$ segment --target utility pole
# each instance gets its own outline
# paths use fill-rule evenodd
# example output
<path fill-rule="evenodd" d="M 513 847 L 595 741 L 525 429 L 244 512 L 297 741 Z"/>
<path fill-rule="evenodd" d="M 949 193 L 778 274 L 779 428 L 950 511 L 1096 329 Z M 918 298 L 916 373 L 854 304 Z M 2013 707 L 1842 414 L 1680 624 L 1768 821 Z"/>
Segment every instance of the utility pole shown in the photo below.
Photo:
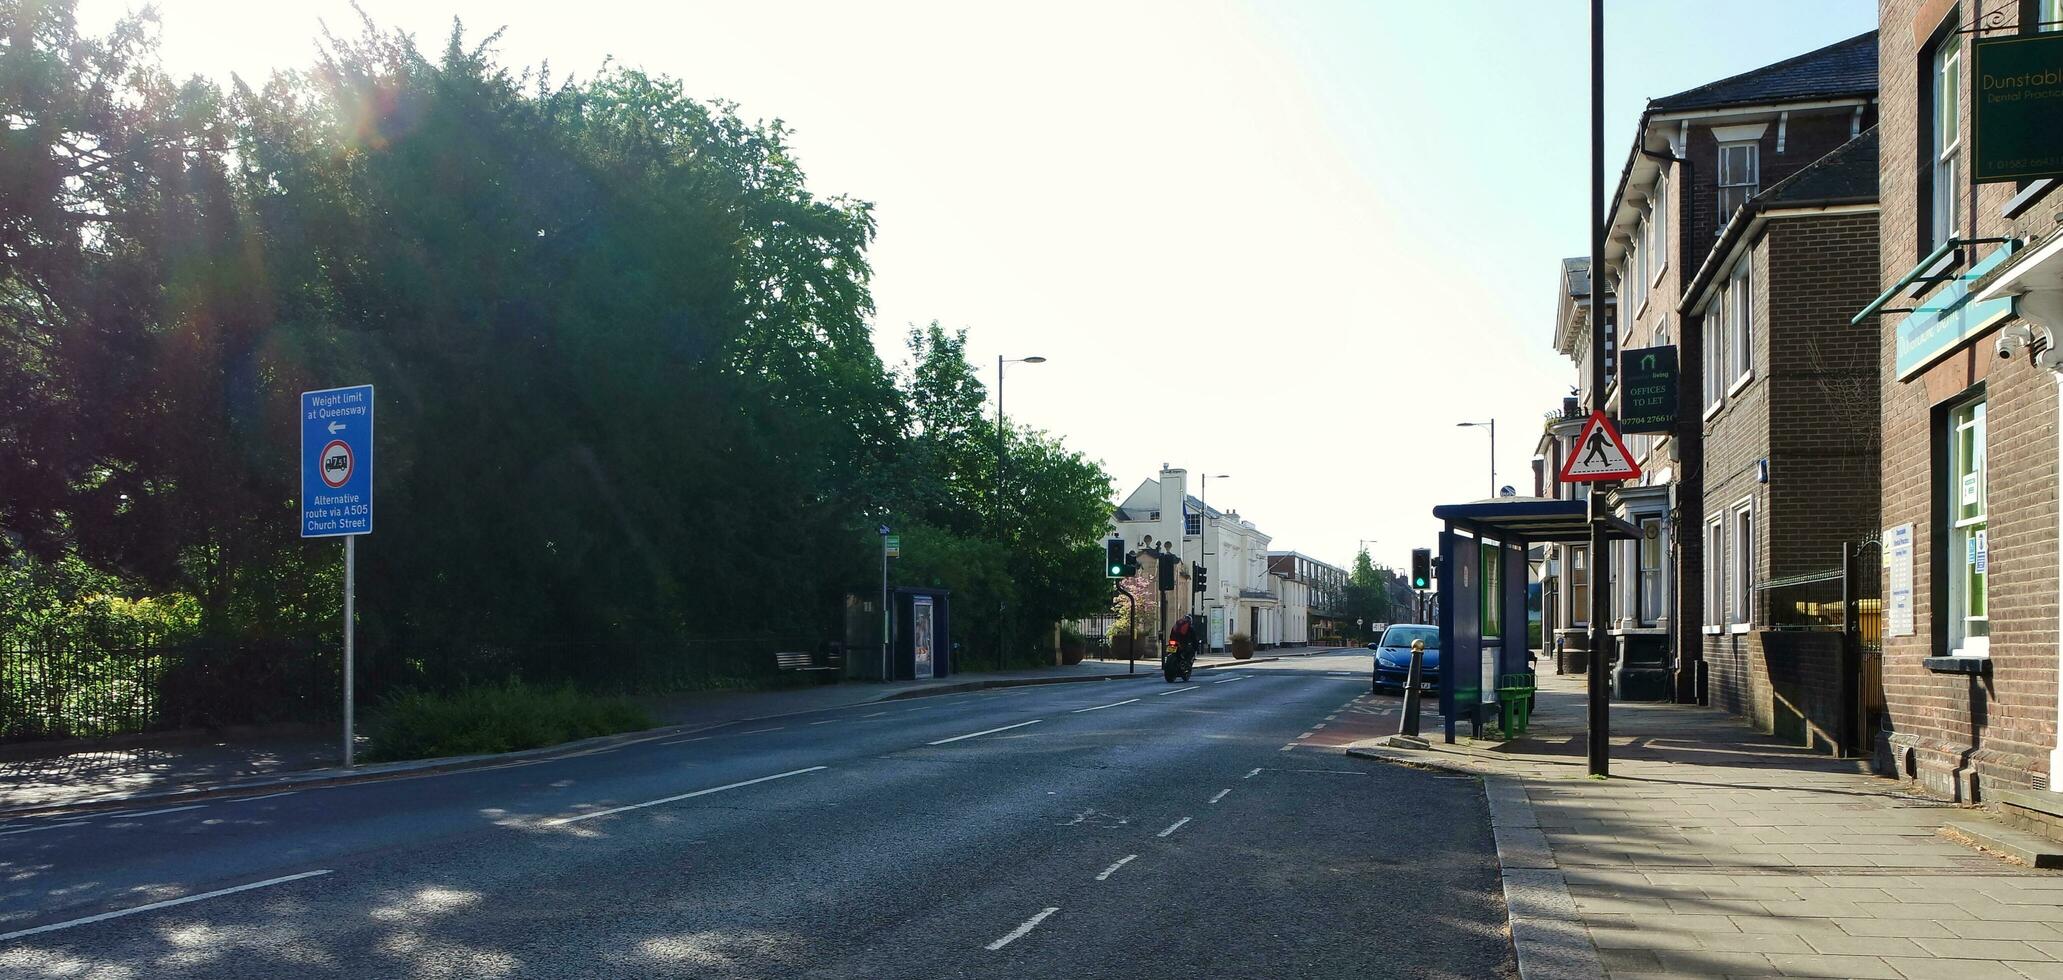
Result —
<path fill-rule="evenodd" d="M 1009 548 L 1006 514 L 1005 479 L 1004 475 L 1007 446 L 1003 396 L 1004 367 L 1008 363 L 1044 363 L 1046 359 L 1042 356 L 1008 359 L 999 354 L 997 358 L 997 383 L 996 388 L 998 457 L 996 463 L 996 518 L 998 542 L 1007 555 Z M 1006 611 L 999 600 L 997 627 L 998 643 L 996 658 L 997 669 L 1001 669 L 1007 640 Z"/>
<path fill-rule="evenodd" d="M 1590 410 L 1603 412 L 1606 402 L 1605 336 L 1603 290 L 1605 280 L 1604 101 L 1604 0 L 1591 0 L 1590 105 L 1591 164 L 1589 174 L 1590 206 L 1587 217 L 1590 235 L 1588 326 L 1590 330 Z M 1609 776 L 1609 691 L 1607 668 L 1610 661 L 1608 620 L 1611 606 L 1606 584 L 1610 582 L 1606 532 L 1608 484 L 1593 482 L 1589 494 L 1589 549 L 1591 561 L 1590 663 L 1587 680 L 1588 704 L 1588 772 L 1593 777 Z"/>

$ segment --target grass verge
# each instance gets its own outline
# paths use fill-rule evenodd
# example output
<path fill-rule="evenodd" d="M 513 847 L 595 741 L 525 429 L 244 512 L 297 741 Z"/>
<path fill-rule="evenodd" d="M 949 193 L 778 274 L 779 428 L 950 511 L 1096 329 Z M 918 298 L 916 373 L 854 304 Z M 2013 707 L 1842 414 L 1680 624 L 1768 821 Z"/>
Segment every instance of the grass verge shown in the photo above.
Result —
<path fill-rule="evenodd" d="M 402 692 L 385 700 L 375 715 L 366 756 L 370 762 L 507 752 L 552 745 L 583 738 L 654 727 L 646 711 L 626 699 L 585 694 L 568 687 L 544 688 L 512 680 L 500 685 L 470 687 L 450 693 Z"/>

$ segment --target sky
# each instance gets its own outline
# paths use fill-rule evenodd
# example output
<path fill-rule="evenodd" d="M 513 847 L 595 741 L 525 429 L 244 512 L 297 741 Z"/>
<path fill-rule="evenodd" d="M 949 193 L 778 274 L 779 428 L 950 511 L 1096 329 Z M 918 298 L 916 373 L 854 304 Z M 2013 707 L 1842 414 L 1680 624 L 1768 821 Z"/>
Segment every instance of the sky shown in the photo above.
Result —
<path fill-rule="evenodd" d="M 1378 0 L 945 2 L 357 0 L 376 24 L 413 33 L 433 53 L 458 19 L 474 37 L 499 29 L 502 62 L 588 75 L 606 59 L 679 78 L 690 96 L 735 101 L 746 118 L 786 120 L 812 190 L 873 202 L 880 232 L 873 248 L 876 346 L 891 365 L 903 361 L 906 328 L 933 320 L 969 331 L 969 354 L 993 391 L 997 356 L 1048 358 L 1008 368 L 1004 404 L 1009 420 L 1048 431 L 1106 465 L 1122 497 L 1165 464 L 1213 475 L 1210 504 L 1237 511 L 1287 549 L 1346 566 L 1364 539 L 1378 564 L 1407 565 L 1410 548 L 1435 545 L 1434 504 L 1485 497 L 1491 490 L 1488 430 L 1455 423 L 1496 419 L 1496 480 L 1527 493 L 1540 422 L 1576 380 L 1576 367 L 1551 348 L 1558 260 L 1587 252 L 1588 5 L 1580 0 L 1485 0 L 1463 5 Z M 1617 181 L 1644 101 L 1783 59 L 1875 27 L 1874 0 L 1607 0 L 1606 182 Z M 175 73 L 251 79 L 311 63 L 322 23 L 343 34 L 358 24 L 350 0 L 159 0 L 164 62 Z M 81 26 L 99 30 L 135 5 L 133 0 L 80 0 Z"/>

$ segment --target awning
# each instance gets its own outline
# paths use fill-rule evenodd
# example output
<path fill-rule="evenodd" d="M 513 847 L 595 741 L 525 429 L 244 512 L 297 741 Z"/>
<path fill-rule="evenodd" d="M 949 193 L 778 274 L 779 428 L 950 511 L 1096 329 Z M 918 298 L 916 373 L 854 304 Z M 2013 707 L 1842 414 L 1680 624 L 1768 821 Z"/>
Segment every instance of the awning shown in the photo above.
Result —
<path fill-rule="evenodd" d="M 1590 537 L 1589 506 L 1587 501 L 1529 497 L 1505 497 L 1466 503 L 1438 505 L 1433 510 L 1434 517 L 1478 536 L 1510 543 L 1558 542 L 1563 543 L 1585 543 Z M 1640 537 L 1639 529 L 1617 518 L 1606 516 L 1605 521 L 1608 539 L 1630 539 Z"/>

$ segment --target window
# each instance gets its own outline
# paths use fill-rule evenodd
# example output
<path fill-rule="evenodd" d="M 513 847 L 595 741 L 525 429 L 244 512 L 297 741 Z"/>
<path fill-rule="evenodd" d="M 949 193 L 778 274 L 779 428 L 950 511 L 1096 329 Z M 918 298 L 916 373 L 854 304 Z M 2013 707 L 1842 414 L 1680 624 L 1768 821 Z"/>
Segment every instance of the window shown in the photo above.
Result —
<path fill-rule="evenodd" d="M 1752 254 L 1744 256 L 1734 272 L 1727 290 L 1730 301 L 1728 305 L 1728 347 L 1731 372 L 1730 377 L 1738 381 L 1747 379 L 1752 370 L 1752 327 L 1753 293 L 1751 285 Z"/>
<path fill-rule="evenodd" d="M 1756 194 L 1759 188 L 1759 144 L 1755 142 L 1720 143 L 1717 170 L 1718 206 L 1716 234 L 1722 231 L 1735 212 Z"/>
<path fill-rule="evenodd" d="M 1959 140 L 1959 109 L 1961 64 L 1960 37 L 1952 27 L 1938 43 L 1932 58 L 1931 81 L 1928 94 L 1931 120 L 1931 176 L 1930 247 L 1937 247 L 1956 236 L 1956 210 Z"/>
<path fill-rule="evenodd" d="M 1950 521 L 1945 556 L 1949 581 L 1947 610 L 1948 646 L 1955 655 L 1980 656 L 1988 654 L 1988 479 L 1986 403 L 1981 397 L 1953 408 L 1948 417 L 1949 481 L 1946 512 Z"/>
<path fill-rule="evenodd" d="M 2036 31 L 2041 32 L 2063 30 L 2063 0 L 2040 0 L 2036 5 Z"/>
<path fill-rule="evenodd" d="M 1631 310 L 1636 313 L 1645 308 L 1648 294 L 1651 224 L 1644 218 L 1635 230 L 1633 243 L 1626 254 L 1623 281 L 1627 281 L 1631 298 Z M 1626 317 L 1622 323 L 1622 329 L 1630 330 L 1632 326 L 1632 317 Z"/>
<path fill-rule="evenodd" d="M 1481 601 L 1481 635 L 1484 639 L 1502 637 L 1502 620 L 1503 598 L 1501 585 L 1502 575 L 1502 546 L 1484 543 L 1479 546 L 1482 571 L 1480 595 Z"/>
<path fill-rule="evenodd" d="M 1732 536 L 1733 560 L 1730 567 L 1733 599 L 1729 620 L 1736 631 L 1743 631 L 1752 621 L 1754 570 L 1753 499 L 1745 499 L 1736 503 L 1732 511 Z"/>
<path fill-rule="evenodd" d="M 1654 192 L 1651 221 L 1650 258 L 1649 263 L 1652 269 L 1651 277 L 1658 281 L 1667 266 L 1670 249 L 1668 237 L 1669 219 L 1668 201 L 1669 179 L 1666 171 L 1657 178 Z"/>
<path fill-rule="evenodd" d="M 1570 610 L 1569 621 L 1572 626 L 1587 626 L 1590 618 L 1590 573 L 1587 560 L 1587 546 L 1571 546 L 1568 550 L 1569 571 L 1566 591 L 1570 598 Z"/>
<path fill-rule="evenodd" d="M 1665 347 L 1670 345 L 1669 322 L 1668 317 L 1665 312 L 1657 321 L 1652 345 L 1658 347 Z"/>
<path fill-rule="evenodd" d="M 1705 594 L 1705 622 L 1708 632 L 1717 632 L 1724 622 L 1726 603 L 1726 584 L 1724 572 L 1724 538 L 1723 523 L 1721 517 L 1713 517 L 1706 522 L 1705 535 L 1704 570 Z"/>
<path fill-rule="evenodd" d="M 1637 617 L 1642 626 L 1657 626 L 1663 607 L 1661 520 L 1652 518 L 1640 521 L 1642 536 L 1638 546 L 1639 571 L 1637 605 Z"/>
<path fill-rule="evenodd" d="M 1184 534 L 1188 536 L 1200 536 L 1202 532 L 1202 518 L 1200 514 L 1194 513 L 1185 513 L 1185 527 Z"/>
<path fill-rule="evenodd" d="M 1723 399 L 1726 388 L 1724 371 L 1727 327 L 1727 295 L 1724 289 L 1719 289 L 1703 314 L 1702 323 L 1704 342 L 1703 369 L 1704 404 L 1707 414 L 1717 409 Z"/>

